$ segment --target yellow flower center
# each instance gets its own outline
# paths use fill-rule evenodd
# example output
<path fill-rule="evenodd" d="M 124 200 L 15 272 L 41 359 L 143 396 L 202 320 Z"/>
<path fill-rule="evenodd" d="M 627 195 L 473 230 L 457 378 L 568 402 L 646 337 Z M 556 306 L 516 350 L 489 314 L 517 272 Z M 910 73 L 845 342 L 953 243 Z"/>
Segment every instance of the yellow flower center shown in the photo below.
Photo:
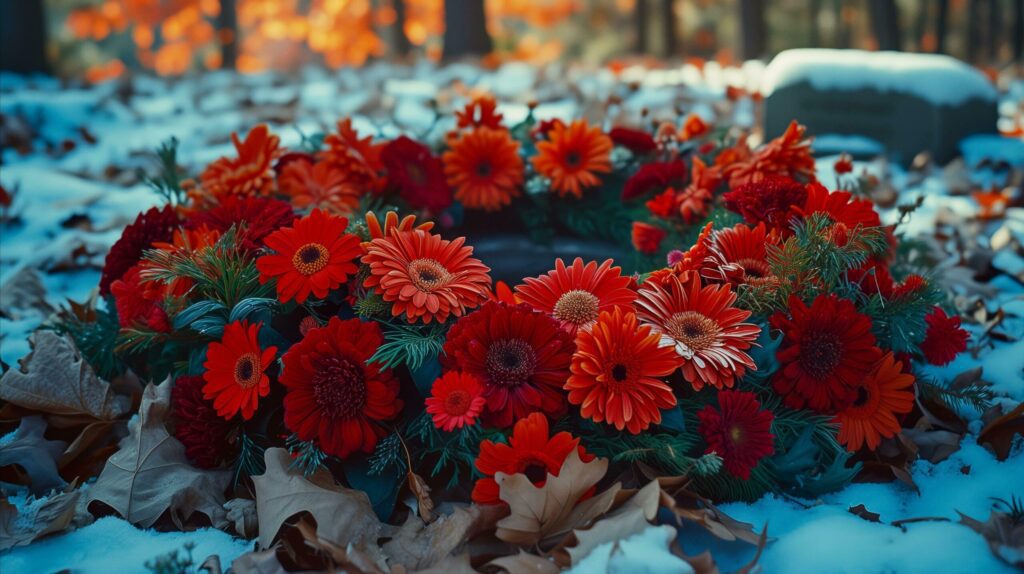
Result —
<path fill-rule="evenodd" d="M 292 261 L 293 265 L 302 275 L 309 276 L 314 274 L 326 267 L 329 260 L 329 253 L 326 247 L 319 243 L 308 243 L 299 248 L 293 256 Z"/>
<path fill-rule="evenodd" d="M 553 312 L 556 318 L 562 321 L 578 325 L 582 325 L 594 320 L 598 317 L 600 300 L 593 294 L 585 290 L 577 289 L 568 291 L 559 298 L 554 307 Z"/>

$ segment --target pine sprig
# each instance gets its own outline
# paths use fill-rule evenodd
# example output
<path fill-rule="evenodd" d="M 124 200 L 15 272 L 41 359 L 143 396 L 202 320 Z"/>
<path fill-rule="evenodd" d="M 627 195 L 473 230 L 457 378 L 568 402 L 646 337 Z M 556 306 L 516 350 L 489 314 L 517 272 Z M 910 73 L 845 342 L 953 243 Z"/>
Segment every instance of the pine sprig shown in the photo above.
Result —
<path fill-rule="evenodd" d="M 441 354 L 447 331 L 447 325 L 443 324 L 418 325 L 384 324 L 385 341 L 368 361 L 378 363 L 387 368 L 395 368 L 404 364 L 410 371 L 414 371 L 422 366 L 425 362 L 436 357 Z"/>
<path fill-rule="evenodd" d="M 969 407 L 979 412 L 985 412 L 991 407 L 994 395 L 990 387 L 984 382 L 979 380 L 973 381 L 957 388 L 953 388 L 947 383 L 942 383 L 933 378 L 925 376 L 915 372 L 917 388 L 922 397 L 939 402 L 954 411 L 960 411 Z"/>
<path fill-rule="evenodd" d="M 179 142 L 174 136 L 163 142 L 154 154 L 158 162 L 160 172 L 154 177 L 145 176 L 144 181 L 148 185 L 169 204 L 183 204 L 185 197 L 185 193 L 181 186 L 177 156 Z"/>
<path fill-rule="evenodd" d="M 289 453 L 293 456 L 293 460 L 290 466 L 291 468 L 300 469 L 305 477 L 312 475 L 326 464 L 330 456 L 320 449 L 316 443 L 311 441 L 304 441 L 299 439 L 297 435 L 293 434 L 287 438 L 285 443 Z"/>
<path fill-rule="evenodd" d="M 234 480 L 233 484 L 237 485 L 243 476 L 253 476 L 261 474 L 265 472 L 265 464 L 264 455 L 266 448 L 256 440 L 257 437 L 250 435 L 242 431 L 239 436 L 239 453 L 234 464 Z"/>

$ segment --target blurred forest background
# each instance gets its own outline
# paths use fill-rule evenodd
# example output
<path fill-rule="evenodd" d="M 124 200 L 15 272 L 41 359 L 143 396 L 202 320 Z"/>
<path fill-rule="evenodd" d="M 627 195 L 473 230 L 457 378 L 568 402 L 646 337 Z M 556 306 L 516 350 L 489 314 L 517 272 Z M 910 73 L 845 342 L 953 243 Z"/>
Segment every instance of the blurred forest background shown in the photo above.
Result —
<path fill-rule="evenodd" d="M 149 70 L 165 77 L 225 68 L 247 73 L 320 65 L 330 68 L 361 65 L 377 59 L 413 59 L 450 60 L 470 56 L 482 57 L 485 65 L 515 60 L 543 63 L 561 59 L 609 65 L 626 58 L 660 60 L 717 60 L 724 63 L 769 56 L 787 48 L 808 47 L 856 48 L 947 53 L 992 71 L 1022 61 L 1024 37 L 1024 0 L 411 0 L 0 0 L 0 68 L 24 72 L 43 71 L 66 77 L 103 81 L 133 70 Z"/>

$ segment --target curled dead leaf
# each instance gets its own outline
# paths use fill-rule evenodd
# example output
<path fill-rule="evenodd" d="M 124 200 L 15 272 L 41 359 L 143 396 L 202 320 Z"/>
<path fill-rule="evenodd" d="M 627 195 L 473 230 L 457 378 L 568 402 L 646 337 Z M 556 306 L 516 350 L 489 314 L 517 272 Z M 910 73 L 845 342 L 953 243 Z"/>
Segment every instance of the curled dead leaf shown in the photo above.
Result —
<path fill-rule="evenodd" d="M 1016 435 L 1024 435 L 1024 403 L 1020 403 L 1010 412 L 999 416 L 987 424 L 979 434 L 977 440 L 978 444 L 987 444 L 993 449 L 998 460 L 1003 461 L 1009 456 Z"/>
<path fill-rule="evenodd" d="M 958 511 L 960 518 L 960 523 L 967 526 L 984 537 L 994 555 L 1003 562 L 1020 569 L 1024 569 L 1024 522 L 1015 520 L 1009 514 L 993 510 L 985 523 L 981 522 Z"/>
<path fill-rule="evenodd" d="M 484 532 L 490 531 L 505 513 L 505 509 L 498 505 L 475 505 L 465 506 L 459 505 L 449 514 L 443 514 L 427 526 L 416 516 L 410 515 L 406 521 L 383 547 L 383 551 L 392 566 L 400 565 L 411 570 L 434 567 L 441 563 L 445 558 L 460 551 L 469 540 Z"/>
<path fill-rule="evenodd" d="M 18 546 L 26 545 L 47 535 L 63 531 L 71 525 L 80 495 L 80 491 L 70 490 L 49 496 L 40 505 L 26 505 L 32 515 L 19 517 L 17 509 L 4 498 L 0 502 L 0 552 Z"/>
<path fill-rule="evenodd" d="M 868 510 L 864 504 L 858 504 L 858 505 L 849 507 L 848 512 L 869 522 L 881 523 L 880 514 Z"/>
<path fill-rule="evenodd" d="M 0 467 L 15 465 L 22 468 L 28 474 L 30 481 L 30 490 L 36 494 L 41 494 L 55 488 L 62 488 L 67 484 L 58 472 L 57 462 L 65 448 L 65 442 L 48 440 L 43 436 L 48 424 L 40 416 L 30 416 L 22 419 L 12 439 L 0 446 Z"/>

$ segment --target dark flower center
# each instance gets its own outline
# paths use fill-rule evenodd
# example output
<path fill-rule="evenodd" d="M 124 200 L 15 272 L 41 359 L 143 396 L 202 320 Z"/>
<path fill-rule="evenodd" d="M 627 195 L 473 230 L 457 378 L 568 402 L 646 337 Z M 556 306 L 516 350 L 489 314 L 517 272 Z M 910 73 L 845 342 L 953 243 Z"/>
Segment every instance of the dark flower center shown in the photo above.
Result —
<path fill-rule="evenodd" d="M 664 326 L 667 334 L 690 349 L 695 352 L 705 350 L 713 345 L 720 331 L 718 323 L 705 315 L 695 311 L 685 311 L 671 316 Z"/>
<path fill-rule="evenodd" d="M 628 370 L 626 366 L 620 363 L 614 365 L 611 371 L 613 377 L 615 381 L 620 382 L 625 381 L 628 377 Z"/>
<path fill-rule="evenodd" d="M 419 290 L 428 293 L 445 286 L 450 280 L 451 276 L 447 269 L 440 263 L 436 260 L 425 258 L 413 260 L 409 265 L 408 271 L 411 282 Z"/>
<path fill-rule="evenodd" d="M 581 325 L 588 323 L 598 317 L 600 301 L 596 296 L 586 290 L 577 289 L 568 291 L 561 295 L 554 306 L 553 311 L 554 316 L 561 321 Z"/>
<path fill-rule="evenodd" d="M 800 343 L 801 347 L 799 361 L 802 370 L 816 379 L 823 379 L 828 377 L 841 362 L 843 351 L 843 344 L 838 334 L 827 330 L 813 330 L 806 333 Z"/>
<path fill-rule="evenodd" d="M 492 167 L 490 163 L 485 161 L 478 164 L 476 170 L 477 175 L 481 177 L 489 177 L 492 173 Z"/>
<path fill-rule="evenodd" d="M 856 407 L 860 407 L 866 404 L 870 398 L 870 394 L 867 388 L 861 386 L 857 388 L 857 396 L 853 404 Z"/>
<path fill-rule="evenodd" d="M 735 262 L 742 267 L 747 278 L 763 278 L 771 275 L 771 273 L 767 263 L 763 261 L 751 258 L 745 258 Z"/>
<path fill-rule="evenodd" d="M 578 151 L 573 150 L 567 153 L 565 157 L 565 164 L 569 167 L 574 168 L 579 166 L 582 161 L 582 157 Z"/>
<path fill-rule="evenodd" d="M 329 253 L 326 247 L 319 243 L 309 243 L 299 248 L 293 256 L 292 261 L 293 265 L 297 271 L 303 275 L 308 276 L 312 275 L 321 270 L 326 266 L 329 260 Z"/>
<path fill-rule="evenodd" d="M 424 172 L 420 165 L 413 163 L 406 164 L 406 175 L 415 185 L 421 185 L 425 183 L 426 177 Z"/>
<path fill-rule="evenodd" d="M 532 347 L 525 341 L 521 339 L 506 339 L 494 342 L 488 350 L 486 357 L 486 368 L 490 381 L 495 384 L 507 386 L 517 386 L 528 381 L 533 374 L 536 366 L 536 356 Z"/>
<path fill-rule="evenodd" d="M 247 389 L 257 385 L 262 375 L 261 361 L 259 356 L 254 353 L 246 353 L 237 359 L 234 370 L 234 374 L 235 382 L 240 386 Z"/>
<path fill-rule="evenodd" d="M 348 420 L 361 413 L 366 402 L 367 392 L 362 365 L 345 357 L 332 356 L 321 359 L 316 365 L 316 371 L 312 378 L 313 396 L 324 417 L 333 420 Z"/>
<path fill-rule="evenodd" d="M 453 391 L 446 396 L 444 403 L 445 412 L 449 415 L 458 416 L 466 414 L 471 402 L 469 393 L 461 389 Z"/>
<path fill-rule="evenodd" d="M 517 472 L 525 475 L 532 483 L 537 484 L 542 483 L 546 480 L 548 473 L 548 465 L 539 455 L 530 455 L 519 460 L 516 466 Z"/>

